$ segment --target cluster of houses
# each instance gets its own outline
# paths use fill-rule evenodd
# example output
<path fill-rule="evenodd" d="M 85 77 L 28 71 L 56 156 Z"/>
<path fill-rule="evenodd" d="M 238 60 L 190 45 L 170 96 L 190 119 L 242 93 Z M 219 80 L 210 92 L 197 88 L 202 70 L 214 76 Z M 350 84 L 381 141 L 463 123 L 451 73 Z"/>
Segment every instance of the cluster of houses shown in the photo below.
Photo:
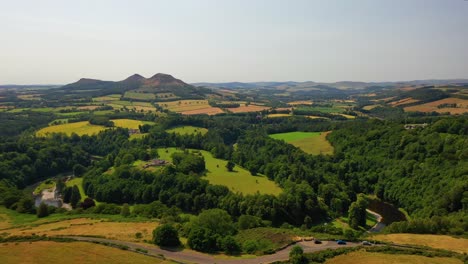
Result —
<path fill-rule="evenodd" d="M 408 124 L 404 125 L 404 127 L 406 130 L 410 130 L 415 129 L 420 127 L 421 128 L 425 128 L 428 124 L 426 123 L 422 123 L 424 124 Z"/>

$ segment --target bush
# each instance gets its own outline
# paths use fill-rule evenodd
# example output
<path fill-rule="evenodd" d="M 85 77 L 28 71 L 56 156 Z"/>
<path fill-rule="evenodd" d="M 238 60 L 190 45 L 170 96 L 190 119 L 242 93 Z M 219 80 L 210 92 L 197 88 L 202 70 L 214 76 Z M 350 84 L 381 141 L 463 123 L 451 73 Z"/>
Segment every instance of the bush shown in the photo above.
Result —
<path fill-rule="evenodd" d="M 258 243 L 254 240 L 247 240 L 243 243 L 242 247 L 245 252 L 250 254 L 254 254 L 258 249 Z"/>
<path fill-rule="evenodd" d="M 180 245 L 181 244 L 179 238 L 177 230 L 171 225 L 167 224 L 165 224 L 156 228 L 153 232 L 153 243 L 159 246 L 172 247 L 176 247 Z"/>
<path fill-rule="evenodd" d="M 37 217 L 40 218 L 45 217 L 49 215 L 48 206 L 44 203 L 42 202 L 39 206 L 37 210 Z"/>
<path fill-rule="evenodd" d="M 219 240 L 218 247 L 222 249 L 225 253 L 230 254 L 238 254 L 241 250 L 239 243 L 231 236 L 227 236 Z"/>

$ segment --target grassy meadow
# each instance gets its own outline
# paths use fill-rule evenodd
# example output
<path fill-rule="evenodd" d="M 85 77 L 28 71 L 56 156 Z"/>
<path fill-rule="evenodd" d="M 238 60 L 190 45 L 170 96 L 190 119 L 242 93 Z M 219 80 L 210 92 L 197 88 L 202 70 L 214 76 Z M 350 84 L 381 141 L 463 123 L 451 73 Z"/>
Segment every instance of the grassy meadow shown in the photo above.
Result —
<path fill-rule="evenodd" d="M 128 251 L 96 244 L 83 242 L 73 242 L 63 243 L 48 241 L 39 241 L 35 242 L 5 243 L 0 244 L 1 264 L 26 263 L 47 264 L 64 262 L 73 263 L 89 264 L 102 263 L 129 264 L 172 263 L 168 261 Z"/>
<path fill-rule="evenodd" d="M 315 155 L 322 154 L 328 155 L 329 154 L 333 154 L 333 148 L 329 142 L 327 141 L 326 136 L 331 132 L 290 132 L 286 133 L 271 134 L 270 137 L 279 140 L 283 140 L 288 143 L 293 145 L 303 150 L 304 152 Z"/>
<path fill-rule="evenodd" d="M 468 239 L 464 238 L 455 238 L 450 236 L 444 235 L 418 234 L 410 234 L 403 233 L 399 234 L 380 234 L 372 236 L 372 239 L 388 242 L 403 244 L 413 245 L 426 246 L 439 249 L 443 249 L 453 251 L 455 252 L 468 254 Z"/>
<path fill-rule="evenodd" d="M 125 98 L 134 99 L 143 100 L 147 100 L 149 101 L 155 99 L 156 97 L 154 94 L 150 93 L 144 93 L 138 92 L 127 91 L 124 95 Z"/>
<path fill-rule="evenodd" d="M 200 133 L 203 135 L 207 133 L 208 131 L 208 129 L 199 127 L 191 126 L 180 126 L 178 127 L 177 127 L 166 130 L 166 132 L 170 133 L 174 133 L 182 135 L 188 135 Z"/>
<path fill-rule="evenodd" d="M 397 264 L 395 263 L 404 264 L 460 264 L 464 263 L 460 260 L 455 258 L 432 257 L 428 257 L 416 255 L 392 254 L 379 253 L 373 252 L 360 251 L 356 251 L 348 254 L 341 255 L 328 260 L 324 263 L 329 264 L 353 264 L 357 263 L 364 264 Z"/>
<path fill-rule="evenodd" d="M 200 150 L 205 160 L 207 172 L 205 178 L 212 184 L 223 185 L 228 187 L 232 192 L 240 192 L 244 194 L 253 194 L 257 192 L 264 194 L 270 194 L 277 195 L 282 192 L 281 188 L 275 183 L 264 176 L 253 176 L 245 169 L 235 165 L 234 172 L 228 172 L 226 168 L 227 161 L 214 158 L 210 152 Z M 182 151 L 175 148 L 164 148 L 158 149 L 158 153 L 161 159 L 172 161 L 171 156 L 173 152 Z"/>

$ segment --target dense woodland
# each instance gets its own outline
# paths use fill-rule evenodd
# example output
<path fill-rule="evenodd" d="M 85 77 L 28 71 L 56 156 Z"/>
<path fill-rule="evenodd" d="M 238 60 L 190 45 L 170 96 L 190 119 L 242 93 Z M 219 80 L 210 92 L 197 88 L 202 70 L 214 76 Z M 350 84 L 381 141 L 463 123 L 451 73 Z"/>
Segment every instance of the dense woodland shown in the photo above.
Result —
<path fill-rule="evenodd" d="M 68 136 L 57 134 L 48 138 L 37 138 L 27 133 L 16 137 L 3 136 L 0 140 L 0 178 L 3 191 L 0 201 L 9 207 L 22 210 L 26 207 L 23 194 L 18 190 L 38 181 L 58 174 L 83 168 L 84 188 L 87 195 L 95 200 L 112 204 L 151 204 L 157 201 L 162 206 L 189 213 L 199 213 L 204 210 L 217 208 L 225 210 L 234 220 L 245 215 L 257 217 L 275 226 L 287 223 L 298 226 L 310 226 L 332 217 L 351 214 L 357 226 L 362 225 L 362 213 L 367 203 L 357 198 L 360 193 L 372 195 L 405 209 L 411 217 L 418 219 L 423 223 L 438 221 L 429 228 L 423 228 L 416 222 L 409 222 L 403 226 L 394 224 L 388 230 L 416 230 L 429 233 L 446 232 L 459 232 L 466 229 L 466 212 L 468 208 L 468 121 L 466 116 L 432 119 L 429 127 L 406 130 L 401 122 L 360 119 L 344 122 L 306 119 L 301 117 L 259 120 L 253 113 L 215 117 L 186 117 L 174 115 L 159 119 L 157 125 L 149 128 L 149 135 L 141 140 L 128 140 L 127 129 L 117 128 L 104 131 L 94 136 Z M 173 156 L 174 165 L 157 172 L 144 171 L 130 165 L 136 160 L 147 160 L 157 157 L 157 151 L 150 151 L 161 147 L 172 147 L 209 150 L 215 157 L 233 162 L 247 169 L 254 175 L 261 173 L 278 183 L 284 190 L 279 196 L 267 195 L 245 195 L 230 192 L 227 187 L 209 184 L 202 176 L 205 168 L 203 158 L 188 152 Z M 327 137 L 336 150 L 333 156 L 308 155 L 296 147 L 268 137 L 269 133 L 296 131 L 334 131 Z M 164 132 L 175 124 L 193 125 L 208 128 L 208 134 L 182 135 Z M 440 228 L 441 221 L 449 224 Z"/>

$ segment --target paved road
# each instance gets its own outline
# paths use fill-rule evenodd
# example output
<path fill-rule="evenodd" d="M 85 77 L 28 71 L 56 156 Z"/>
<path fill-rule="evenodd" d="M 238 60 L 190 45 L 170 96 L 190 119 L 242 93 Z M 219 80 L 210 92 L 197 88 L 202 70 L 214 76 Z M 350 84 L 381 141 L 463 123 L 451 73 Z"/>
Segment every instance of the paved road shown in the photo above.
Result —
<path fill-rule="evenodd" d="M 212 255 L 197 252 L 190 250 L 174 251 L 158 248 L 160 247 L 149 245 L 108 239 L 88 237 L 70 236 L 66 237 L 81 241 L 88 241 L 105 242 L 128 246 L 132 250 L 134 251 L 138 248 L 147 250 L 149 255 L 158 256 L 162 255 L 166 258 L 172 260 L 185 263 L 191 263 L 210 264 L 214 263 L 223 264 L 238 264 L 242 263 L 249 264 L 270 263 L 276 261 L 288 260 L 290 251 L 293 246 L 289 246 L 271 255 L 266 255 L 248 259 L 229 259 L 217 258 Z M 305 253 L 315 252 L 327 249 L 334 249 L 344 247 L 349 247 L 358 246 L 359 243 L 348 242 L 347 245 L 338 245 L 333 241 L 322 241 L 322 244 L 316 244 L 312 241 L 305 241 L 295 244 L 302 247 Z"/>
<path fill-rule="evenodd" d="M 367 231 L 371 233 L 376 233 L 381 231 L 386 225 L 381 222 L 383 218 L 381 215 L 375 212 L 368 209 L 366 209 L 367 212 L 375 216 L 377 220 L 377 222 L 372 228 Z"/>

